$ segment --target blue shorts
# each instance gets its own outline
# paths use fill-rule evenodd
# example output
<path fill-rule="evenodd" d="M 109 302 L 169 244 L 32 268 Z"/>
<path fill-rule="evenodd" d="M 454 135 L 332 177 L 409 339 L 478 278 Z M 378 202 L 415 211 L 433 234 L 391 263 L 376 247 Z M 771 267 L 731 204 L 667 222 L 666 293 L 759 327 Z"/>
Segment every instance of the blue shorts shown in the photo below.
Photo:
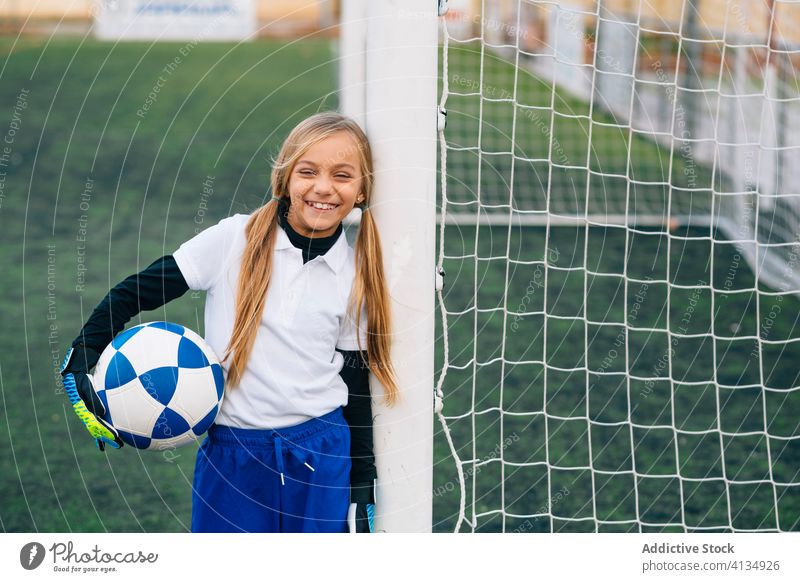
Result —
<path fill-rule="evenodd" d="M 340 408 L 327 414 L 295 426 L 273 430 L 255 430 L 213 425 L 198 451 L 194 476 L 192 502 L 192 532 L 345 532 L 349 505 L 350 465 L 350 431 Z"/>

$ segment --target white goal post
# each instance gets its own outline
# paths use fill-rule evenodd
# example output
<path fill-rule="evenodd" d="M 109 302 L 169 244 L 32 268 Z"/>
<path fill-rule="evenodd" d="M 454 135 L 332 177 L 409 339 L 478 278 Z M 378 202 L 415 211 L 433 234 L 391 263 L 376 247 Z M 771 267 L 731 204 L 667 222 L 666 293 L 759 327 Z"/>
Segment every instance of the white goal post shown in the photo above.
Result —
<path fill-rule="evenodd" d="M 388 532 L 430 532 L 432 520 L 433 406 L 432 400 L 434 365 L 434 295 L 437 109 L 437 9 L 434 1 L 345 0 L 342 6 L 340 68 L 340 99 L 342 112 L 360 121 L 369 137 L 375 161 L 375 189 L 370 208 L 380 228 L 385 270 L 392 300 L 393 336 L 392 358 L 399 382 L 401 401 L 391 409 L 380 403 L 381 387 L 373 380 L 373 408 L 378 476 L 376 529 Z"/>

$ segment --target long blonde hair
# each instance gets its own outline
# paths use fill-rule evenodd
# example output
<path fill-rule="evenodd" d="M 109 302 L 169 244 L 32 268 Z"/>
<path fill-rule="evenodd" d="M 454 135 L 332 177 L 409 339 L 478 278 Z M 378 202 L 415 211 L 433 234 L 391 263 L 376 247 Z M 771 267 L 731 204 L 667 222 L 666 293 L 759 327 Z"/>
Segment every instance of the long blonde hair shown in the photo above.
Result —
<path fill-rule="evenodd" d="M 376 225 L 369 209 L 373 185 L 373 164 L 370 146 L 366 136 L 356 122 L 335 112 L 324 112 L 312 116 L 299 123 L 288 135 L 273 165 L 271 183 L 273 197 L 288 198 L 289 179 L 295 163 L 310 147 L 337 132 L 346 130 L 353 137 L 358 147 L 362 173 L 362 193 L 365 206 L 362 210 L 361 222 L 355 247 L 355 277 L 346 316 L 355 317 L 356 328 L 360 330 L 362 306 L 366 305 L 367 321 L 367 355 L 370 370 L 384 386 L 386 404 L 394 404 L 398 398 L 398 389 L 394 370 L 390 359 L 391 313 L 384 272 L 380 240 Z M 278 213 L 278 201 L 273 199 L 253 212 L 246 226 L 246 245 L 239 274 L 234 326 L 223 360 L 227 361 L 231 357 L 226 380 L 227 387 L 233 388 L 239 383 L 252 350 L 263 312 L 272 269 L 272 256 L 279 224 Z M 362 350 L 360 333 L 357 346 Z"/>

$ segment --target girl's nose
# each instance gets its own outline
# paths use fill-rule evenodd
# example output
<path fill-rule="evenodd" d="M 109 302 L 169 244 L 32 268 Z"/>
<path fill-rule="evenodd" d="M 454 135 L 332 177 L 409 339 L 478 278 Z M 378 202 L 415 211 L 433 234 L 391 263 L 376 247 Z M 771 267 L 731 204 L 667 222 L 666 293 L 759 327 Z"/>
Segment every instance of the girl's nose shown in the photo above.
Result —
<path fill-rule="evenodd" d="M 327 176 L 320 174 L 315 183 L 315 192 L 318 194 L 328 194 L 331 189 L 331 181 Z"/>

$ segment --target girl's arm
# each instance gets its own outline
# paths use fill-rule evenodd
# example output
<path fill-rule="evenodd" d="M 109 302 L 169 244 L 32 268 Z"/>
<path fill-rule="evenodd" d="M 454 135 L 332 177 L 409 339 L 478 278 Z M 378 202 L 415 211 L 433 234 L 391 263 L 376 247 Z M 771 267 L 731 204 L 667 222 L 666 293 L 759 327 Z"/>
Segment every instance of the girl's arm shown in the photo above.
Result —
<path fill-rule="evenodd" d="M 367 351 L 348 351 L 338 350 L 344 357 L 344 365 L 340 373 L 348 388 L 348 403 L 344 410 L 344 415 L 351 431 L 351 503 L 357 505 L 360 511 L 356 513 L 357 519 L 356 530 L 366 532 L 371 530 L 366 508 L 375 504 L 374 484 L 377 475 L 374 460 L 373 435 L 373 421 L 371 405 Z"/>
<path fill-rule="evenodd" d="M 130 276 L 113 288 L 94 310 L 76 338 L 66 356 L 61 371 L 66 392 L 76 412 L 94 438 L 100 451 L 107 444 L 119 448 L 122 443 L 115 431 L 100 420 L 106 410 L 95 391 L 88 373 L 96 364 L 103 350 L 124 327 L 127 322 L 141 311 L 154 309 L 185 293 L 188 286 L 173 257 L 168 255 L 159 259 L 139 273 Z"/>
<path fill-rule="evenodd" d="M 172 255 L 168 255 L 158 259 L 141 272 L 131 275 L 114 287 L 97 306 L 71 345 L 75 348 L 81 347 L 97 352 L 97 357 L 134 316 L 142 311 L 155 309 L 184 294 L 189 288 Z"/>
<path fill-rule="evenodd" d="M 344 365 L 339 374 L 347 385 L 349 394 L 348 403 L 344 410 L 344 415 L 350 427 L 351 435 L 351 456 L 352 460 L 351 477 L 351 483 L 371 483 L 376 477 L 376 469 L 374 463 L 373 438 L 373 424 L 369 383 L 369 371 L 366 352 L 337 350 L 344 356 Z"/>

